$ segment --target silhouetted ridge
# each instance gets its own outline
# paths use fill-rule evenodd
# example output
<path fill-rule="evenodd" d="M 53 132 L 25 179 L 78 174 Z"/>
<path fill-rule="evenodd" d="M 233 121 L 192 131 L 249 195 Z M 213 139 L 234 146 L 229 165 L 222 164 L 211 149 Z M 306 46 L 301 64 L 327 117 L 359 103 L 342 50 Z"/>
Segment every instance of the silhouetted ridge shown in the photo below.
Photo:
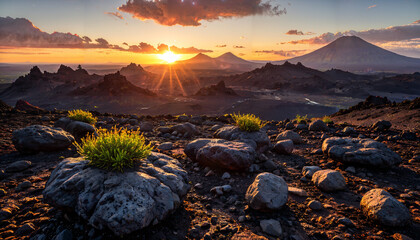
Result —
<path fill-rule="evenodd" d="M 215 85 L 213 85 L 206 87 L 200 89 L 195 95 L 196 96 L 217 96 L 222 95 L 233 96 L 237 96 L 237 94 L 234 90 L 230 88 L 226 88 L 225 83 L 224 81 L 221 81 Z"/>

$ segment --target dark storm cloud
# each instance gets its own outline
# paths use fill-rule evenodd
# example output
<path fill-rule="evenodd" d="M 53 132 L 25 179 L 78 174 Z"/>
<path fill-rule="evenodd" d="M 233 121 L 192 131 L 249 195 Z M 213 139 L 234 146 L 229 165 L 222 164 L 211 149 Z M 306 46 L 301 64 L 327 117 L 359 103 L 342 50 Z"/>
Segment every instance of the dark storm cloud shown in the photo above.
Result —
<path fill-rule="evenodd" d="M 280 9 L 280 6 L 272 4 L 271 1 L 268 2 L 260 0 L 163 0 L 159 1 L 141 0 L 129 0 L 117 9 L 130 14 L 135 18 L 142 20 L 153 20 L 162 25 L 172 26 L 178 24 L 184 26 L 197 26 L 201 25 L 201 21 L 205 20 L 209 21 L 218 20 L 225 18 L 242 17 L 256 15 L 280 15 L 286 13 L 286 9 Z"/>

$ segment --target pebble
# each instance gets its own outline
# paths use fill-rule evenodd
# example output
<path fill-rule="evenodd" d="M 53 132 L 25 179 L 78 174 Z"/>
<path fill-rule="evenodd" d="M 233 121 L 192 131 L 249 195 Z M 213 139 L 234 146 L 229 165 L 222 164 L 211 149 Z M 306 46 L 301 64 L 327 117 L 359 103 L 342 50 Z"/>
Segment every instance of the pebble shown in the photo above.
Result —
<path fill-rule="evenodd" d="M 57 235 L 55 236 L 53 240 L 71 240 L 73 239 L 73 235 L 71 231 L 67 229 L 66 229 L 62 231 Z"/>
<path fill-rule="evenodd" d="M 20 172 L 25 170 L 29 168 L 30 168 L 32 163 L 29 161 L 21 160 L 23 161 L 17 161 L 9 165 L 5 168 L 5 172 L 10 173 L 16 172 Z"/>
<path fill-rule="evenodd" d="M 227 172 L 226 172 L 222 175 L 222 179 L 227 179 L 231 178 L 231 175 Z"/>
<path fill-rule="evenodd" d="M 292 194 L 294 194 L 301 197 L 307 197 L 308 195 L 308 194 L 305 190 L 298 188 L 292 187 L 288 187 L 288 192 Z"/>
<path fill-rule="evenodd" d="M 348 167 L 344 170 L 347 172 L 354 173 L 352 174 L 356 173 L 355 167 L 351 166 Z"/>
<path fill-rule="evenodd" d="M 323 207 L 321 202 L 317 200 L 311 200 L 308 204 L 307 206 L 313 210 L 321 210 Z"/>
<path fill-rule="evenodd" d="M 33 224 L 31 223 L 26 223 L 16 230 L 16 236 L 26 236 L 30 234 L 34 231 L 35 231 L 35 228 Z"/>
<path fill-rule="evenodd" d="M 25 180 L 16 187 L 16 192 L 19 192 L 26 189 L 31 187 L 32 185 L 32 183 L 30 181 L 26 180 Z"/>

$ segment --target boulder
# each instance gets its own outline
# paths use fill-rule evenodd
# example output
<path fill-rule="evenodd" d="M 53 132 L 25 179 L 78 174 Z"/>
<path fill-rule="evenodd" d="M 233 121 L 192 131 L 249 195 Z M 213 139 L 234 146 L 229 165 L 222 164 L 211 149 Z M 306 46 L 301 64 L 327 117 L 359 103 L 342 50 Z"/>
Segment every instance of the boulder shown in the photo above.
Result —
<path fill-rule="evenodd" d="M 80 140 L 82 138 L 88 136 L 86 135 L 96 134 L 96 130 L 95 127 L 89 124 L 84 122 L 71 120 L 70 118 L 64 117 L 58 120 L 54 125 L 54 127 L 58 127 L 63 129 L 73 135 L 76 140 Z"/>
<path fill-rule="evenodd" d="M 198 160 L 196 158 L 196 157 L 198 150 L 205 146 L 206 144 L 211 143 L 222 143 L 227 142 L 226 140 L 222 139 L 215 139 L 201 138 L 193 141 L 192 141 L 186 145 L 184 149 L 184 153 L 191 159 L 194 161 Z"/>
<path fill-rule="evenodd" d="M 327 153 L 329 157 L 335 160 L 353 165 L 356 164 L 371 166 L 376 167 L 385 167 L 395 165 L 402 161 L 400 156 L 388 148 L 382 143 L 369 139 L 351 138 L 347 138 L 334 137 L 324 140 L 322 145 L 322 149 L 325 155 Z"/>
<path fill-rule="evenodd" d="M 255 158 L 256 154 L 254 149 L 246 143 L 235 141 L 226 141 L 217 143 L 213 142 L 210 142 L 198 149 L 196 154 L 195 161 L 199 162 L 202 165 L 225 170 L 236 171 L 244 170 L 248 169 L 253 162 Z"/>
<path fill-rule="evenodd" d="M 388 130 L 390 129 L 392 125 L 391 122 L 384 120 L 380 120 L 376 122 L 370 127 L 374 130 L 379 131 L 383 131 Z"/>
<path fill-rule="evenodd" d="M 251 208 L 262 211 L 267 211 L 276 210 L 282 208 L 286 204 L 288 197 L 288 188 L 287 184 L 282 177 L 269 173 L 262 173 L 257 176 L 252 184 L 248 188 L 246 193 L 245 198 Z"/>
<path fill-rule="evenodd" d="M 281 133 L 276 137 L 276 141 L 285 140 L 289 139 L 293 141 L 294 144 L 299 144 L 303 142 L 303 141 L 300 135 L 297 133 L 291 130 L 286 130 Z"/>
<path fill-rule="evenodd" d="M 285 140 L 281 140 L 277 142 L 274 146 L 274 151 L 281 154 L 291 154 L 293 152 L 294 146 L 293 141 L 289 139 Z"/>
<path fill-rule="evenodd" d="M 18 151 L 22 153 L 26 153 L 30 154 L 35 153 L 42 151 L 46 152 L 63 150 L 70 146 L 74 140 L 73 136 L 60 128 L 54 128 L 46 126 L 37 125 L 33 125 L 24 128 L 13 131 L 12 136 L 12 141 Z"/>
<path fill-rule="evenodd" d="M 402 226 L 406 224 L 411 218 L 409 210 L 405 206 L 386 191 L 382 189 L 372 189 L 365 194 L 362 199 L 360 204 L 363 212 L 367 217 L 371 219 L 379 222 L 384 225 L 393 227 Z"/>
<path fill-rule="evenodd" d="M 47 183 L 43 194 L 45 202 L 60 208 L 73 210 L 95 228 L 100 229 L 108 228 L 116 235 L 124 235 L 158 223 L 181 205 L 182 199 L 190 188 L 187 177 L 187 173 L 177 160 L 163 154 L 152 152 L 150 156 L 132 168 L 123 173 L 103 170 L 89 165 L 89 161 L 79 158 L 68 158 L 59 163 L 52 173 Z"/>
<path fill-rule="evenodd" d="M 173 146 L 173 143 L 171 142 L 166 142 L 159 144 L 157 148 L 157 149 L 165 151 L 170 150 L 172 150 Z"/>
<path fill-rule="evenodd" d="M 217 139 L 218 138 L 229 140 L 236 140 L 248 143 L 249 145 L 254 146 L 257 152 L 261 153 L 266 151 L 269 150 L 271 142 L 270 141 L 266 132 L 261 129 L 259 131 L 249 132 L 240 130 L 239 127 L 235 126 L 224 126 L 216 131 L 214 135 Z"/>
<path fill-rule="evenodd" d="M 334 170 L 328 169 L 327 170 L 323 170 L 317 171 L 313 174 L 312 179 L 312 181 L 315 185 L 317 187 L 323 191 L 328 192 L 332 192 L 336 191 L 343 190 L 346 188 L 346 182 L 343 176 L 340 172 Z"/>
<path fill-rule="evenodd" d="M 346 127 L 343 129 L 343 133 L 347 135 L 355 135 L 359 133 L 354 129 L 355 128 L 350 127 Z"/>
<path fill-rule="evenodd" d="M 170 128 L 170 132 L 172 132 L 177 131 L 175 132 L 180 133 L 186 137 L 191 137 L 195 135 L 199 134 L 199 131 L 198 131 L 196 126 L 195 125 L 188 122 L 186 123 L 178 124 L 173 126 Z"/>
<path fill-rule="evenodd" d="M 321 120 L 317 120 L 315 121 L 310 123 L 309 128 L 310 131 L 328 131 L 329 129 L 327 125 Z"/>

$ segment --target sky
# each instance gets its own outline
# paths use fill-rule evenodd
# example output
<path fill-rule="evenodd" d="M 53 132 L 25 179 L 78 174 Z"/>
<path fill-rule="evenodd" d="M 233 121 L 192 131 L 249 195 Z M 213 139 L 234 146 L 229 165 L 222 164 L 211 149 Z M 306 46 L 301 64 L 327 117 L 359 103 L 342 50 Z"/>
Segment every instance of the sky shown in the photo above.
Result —
<path fill-rule="evenodd" d="M 158 1 L 144 0 L 0 0 L 0 62 L 15 63 L 123 63 L 135 62 L 141 64 L 161 63 L 160 55 L 169 49 L 183 59 L 190 58 L 199 52 L 215 57 L 227 52 L 231 52 L 247 60 L 281 60 L 308 53 L 325 45 L 341 36 L 348 35 L 356 35 L 376 45 L 403 55 L 420 58 L 420 0 L 271 0 L 162 0 Z"/>

